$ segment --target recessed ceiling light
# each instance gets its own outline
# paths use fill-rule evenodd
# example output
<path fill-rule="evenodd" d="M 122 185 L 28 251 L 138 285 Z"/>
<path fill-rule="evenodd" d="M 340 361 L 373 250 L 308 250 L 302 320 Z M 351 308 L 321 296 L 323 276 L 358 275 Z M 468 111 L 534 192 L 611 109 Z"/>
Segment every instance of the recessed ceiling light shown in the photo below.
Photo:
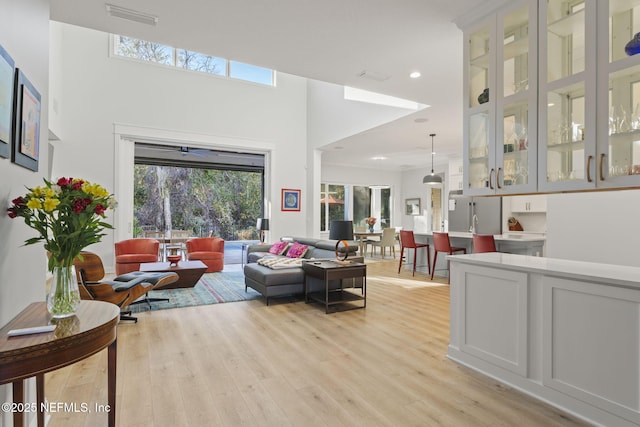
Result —
<path fill-rule="evenodd" d="M 370 159 L 374 160 L 386 160 L 387 158 L 383 156 L 375 156 Z"/>
<path fill-rule="evenodd" d="M 334 146 L 333 148 L 336 150 L 340 150 L 344 148 L 343 146 Z"/>
<path fill-rule="evenodd" d="M 409 77 L 413 79 L 419 78 L 421 75 L 422 74 L 418 71 L 414 71 L 410 73 Z"/>
<path fill-rule="evenodd" d="M 428 121 L 428 118 L 417 118 L 413 120 L 415 121 L 413 122 L 419 123 L 423 123 Z"/>

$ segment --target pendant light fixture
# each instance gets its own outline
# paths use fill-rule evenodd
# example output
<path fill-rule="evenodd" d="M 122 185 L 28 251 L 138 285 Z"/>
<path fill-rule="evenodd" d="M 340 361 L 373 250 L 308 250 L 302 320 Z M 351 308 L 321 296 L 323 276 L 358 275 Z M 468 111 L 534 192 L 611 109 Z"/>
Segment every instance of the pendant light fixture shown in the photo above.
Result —
<path fill-rule="evenodd" d="M 436 134 L 432 133 L 433 134 L 430 134 L 432 141 L 431 164 L 432 162 L 431 174 L 424 176 L 423 180 L 423 184 L 436 186 L 437 185 L 441 185 L 442 183 L 442 177 L 438 175 L 434 174 L 433 161 L 434 163 L 434 145 L 433 138 L 434 138 Z"/>

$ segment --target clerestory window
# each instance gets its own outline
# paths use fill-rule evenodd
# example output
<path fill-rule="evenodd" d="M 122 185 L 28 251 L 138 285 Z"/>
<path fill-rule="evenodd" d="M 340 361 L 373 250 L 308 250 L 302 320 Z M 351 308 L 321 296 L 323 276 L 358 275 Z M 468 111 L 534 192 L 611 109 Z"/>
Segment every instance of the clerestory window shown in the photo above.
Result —
<path fill-rule="evenodd" d="M 229 60 L 197 52 L 176 48 L 166 45 L 119 35 L 112 35 L 113 45 L 113 55 L 180 68 L 226 77 L 272 86 L 275 86 L 275 70 Z"/>

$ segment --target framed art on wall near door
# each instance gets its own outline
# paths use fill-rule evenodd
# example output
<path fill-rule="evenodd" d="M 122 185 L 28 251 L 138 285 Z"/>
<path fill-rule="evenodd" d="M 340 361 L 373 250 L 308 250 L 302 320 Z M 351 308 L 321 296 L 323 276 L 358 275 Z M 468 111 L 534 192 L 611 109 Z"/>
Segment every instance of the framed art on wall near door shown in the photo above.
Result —
<path fill-rule="evenodd" d="M 300 204 L 301 190 L 297 189 L 286 189 L 282 188 L 282 200 L 281 211 L 300 211 Z"/>
<path fill-rule="evenodd" d="M 34 171 L 38 171 L 39 151 L 40 125 L 41 101 L 40 94 L 20 69 L 16 69 L 17 77 L 15 88 L 15 130 L 13 140 L 12 162 Z"/>
<path fill-rule="evenodd" d="M 421 206 L 421 202 L 420 198 L 412 198 L 410 199 L 406 199 L 405 202 L 405 214 L 408 215 L 420 215 Z"/>
<path fill-rule="evenodd" d="M 14 84 L 15 74 L 14 61 L 0 44 L 0 157 L 9 158 L 11 153 L 10 149 L 12 140 L 12 121 L 14 102 Z"/>

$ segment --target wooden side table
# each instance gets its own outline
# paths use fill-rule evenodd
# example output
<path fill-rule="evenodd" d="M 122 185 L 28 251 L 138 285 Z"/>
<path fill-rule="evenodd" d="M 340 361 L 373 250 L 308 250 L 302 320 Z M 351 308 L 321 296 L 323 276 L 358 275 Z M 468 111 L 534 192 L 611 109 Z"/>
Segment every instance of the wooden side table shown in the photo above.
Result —
<path fill-rule="evenodd" d="M 28 408 L 29 412 L 37 412 L 37 426 L 44 426 L 44 374 L 82 360 L 108 347 L 108 409 L 108 426 L 115 427 L 116 413 L 116 391 L 117 325 L 119 321 L 120 310 L 116 305 L 104 302 L 82 300 L 75 315 L 64 319 L 56 320 L 50 319 L 45 302 L 32 303 L 7 324 L 0 329 L 0 384 L 13 383 L 13 405 L 2 410 L 10 409 L 13 414 L 13 422 L 16 427 L 23 426 L 25 421 L 24 410 Z M 41 326 L 54 323 L 58 325 L 53 332 L 9 337 L 8 332 L 13 329 Z M 36 376 L 37 407 L 24 403 L 24 379 Z"/>
<path fill-rule="evenodd" d="M 344 305 L 357 301 L 362 301 L 362 306 L 349 304 L 347 309 L 366 308 L 366 264 L 357 262 L 350 262 L 345 264 L 338 262 L 329 260 L 315 261 L 310 260 L 303 262 L 302 266 L 305 273 L 305 300 L 307 303 L 311 300 L 325 304 L 325 313 L 329 313 L 329 307 L 336 305 Z M 349 278 L 362 278 L 363 282 L 362 295 L 346 290 L 342 286 L 342 279 L 347 279 Z M 310 276 L 324 281 L 324 292 L 310 292 L 307 281 Z M 330 280 L 340 280 L 340 288 L 334 289 L 330 289 Z"/>

